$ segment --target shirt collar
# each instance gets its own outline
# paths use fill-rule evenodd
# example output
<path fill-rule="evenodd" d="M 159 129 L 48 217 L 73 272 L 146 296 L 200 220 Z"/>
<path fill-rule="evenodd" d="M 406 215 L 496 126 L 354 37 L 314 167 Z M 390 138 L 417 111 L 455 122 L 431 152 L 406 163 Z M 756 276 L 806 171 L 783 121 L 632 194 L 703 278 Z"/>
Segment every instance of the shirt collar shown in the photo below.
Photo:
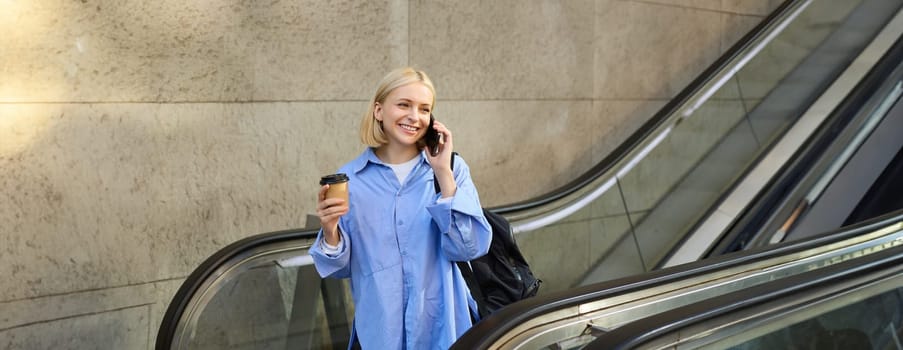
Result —
<path fill-rule="evenodd" d="M 381 164 L 386 164 L 376 156 L 375 152 L 373 147 L 367 147 L 367 149 L 357 158 L 351 162 L 351 169 L 355 172 L 353 173 L 358 173 L 366 167 L 368 163 Z M 420 160 L 428 165 L 429 163 L 428 158 L 426 155 L 425 151 L 421 151 L 419 154 Z"/>

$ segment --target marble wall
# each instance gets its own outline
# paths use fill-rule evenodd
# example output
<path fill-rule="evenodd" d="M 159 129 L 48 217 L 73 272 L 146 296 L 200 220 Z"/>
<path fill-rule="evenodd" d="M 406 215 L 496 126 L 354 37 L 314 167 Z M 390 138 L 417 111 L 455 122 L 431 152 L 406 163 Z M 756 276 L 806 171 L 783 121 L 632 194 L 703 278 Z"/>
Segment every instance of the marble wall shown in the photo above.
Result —
<path fill-rule="evenodd" d="M 231 242 L 253 234 L 303 226 L 307 214 L 313 212 L 316 180 L 358 154 L 357 123 L 380 76 L 396 66 L 411 65 L 427 70 L 436 84 L 439 98 L 434 112 L 456 132 L 457 150 L 470 162 L 485 205 L 493 206 L 527 199 L 562 184 L 600 160 L 781 1 L 773 0 L 720 0 L 428 1 L 394 0 L 370 1 L 277 0 L 265 2 L 207 1 L 0 1 L 0 133 L 0 274 L 7 277 L 0 284 L 0 349 L 67 348 L 151 349 L 162 312 L 183 279 L 205 258 Z"/>

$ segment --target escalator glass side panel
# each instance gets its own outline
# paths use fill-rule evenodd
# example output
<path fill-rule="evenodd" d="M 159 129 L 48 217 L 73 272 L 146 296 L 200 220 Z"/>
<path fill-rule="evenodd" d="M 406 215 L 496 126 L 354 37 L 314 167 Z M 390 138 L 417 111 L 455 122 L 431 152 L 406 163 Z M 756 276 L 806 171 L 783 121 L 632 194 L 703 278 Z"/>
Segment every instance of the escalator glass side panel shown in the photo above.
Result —
<path fill-rule="evenodd" d="M 754 326 L 749 325 L 742 333 L 707 344 L 702 348 L 743 350 L 750 349 L 774 349 L 785 348 L 818 349 L 899 349 L 901 345 L 900 340 L 903 336 L 903 280 L 903 276 L 898 276 L 894 279 L 883 281 L 866 289 L 860 290 L 829 300 L 820 301 L 801 310 L 786 314 L 779 318 L 771 318 L 769 322 L 761 322 Z"/>
<path fill-rule="evenodd" d="M 260 246 L 235 256 L 220 265 L 203 284 L 197 287 L 178 319 L 170 344 L 157 344 L 158 349 L 296 349 L 302 348 L 343 349 L 347 346 L 350 334 L 353 306 L 347 281 L 320 278 L 307 251 L 313 239 L 309 238 Z"/>
<path fill-rule="evenodd" d="M 814 349 L 806 340 L 786 338 L 786 332 L 795 332 L 799 335 L 819 331 L 821 335 L 836 337 L 832 340 L 858 344 L 887 341 L 897 334 L 900 326 L 899 322 L 890 324 L 895 331 L 881 335 L 889 325 L 886 321 L 900 320 L 899 293 L 903 283 L 903 238 L 872 254 L 842 260 L 818 270 L 720 296 L 633 322 L 613 331 L 602 334 L 594 341 L 586 345 L 584 349 L 692 349 L 703 348 L 724 349 L 743 345 L 742 349 L 758 348 L 765 344 L 780 344 L 774 348 L 789 349 L 800 343 Z M 869 319 L 868 314 L 880 307 L 889 307 L 879 320 Z M 897 300 L 896 304 L 877 306 L 889 300 Z"/>

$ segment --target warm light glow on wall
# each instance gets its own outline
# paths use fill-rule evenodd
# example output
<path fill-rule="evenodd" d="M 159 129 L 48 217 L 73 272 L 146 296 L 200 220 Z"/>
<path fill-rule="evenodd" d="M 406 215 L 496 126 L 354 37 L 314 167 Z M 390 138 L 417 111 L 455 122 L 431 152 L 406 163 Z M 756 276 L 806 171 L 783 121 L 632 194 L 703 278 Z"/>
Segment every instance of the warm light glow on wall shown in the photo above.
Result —
<path fill-rule="evenodd" d="M 0 104 L 0 156 L 11 156 L 24 150 L 31 146 L 48 126 L 49 120 L 42 107 L 35 105 L 24 105 Z"/>
<path fill-rule="evenodd" d="M 24 36 L 40 37 L 42 33 L 33 33 L 38 30 L 41 19 L 29 15 L 29 10 L 35 6 L 31 1 L 19 0 L 0 0 L 0 33 L 4 33 L 0 37 L 0 102 L 18 102 L 22 100 L 23 91 L 30 89 L 23 77 L 24 73 L 17 69 L 26 58 L 19 57 Z M 3 125 L 9 124 L 8 120 L 1 120 L 0 125 L 4 130 L 0 130 L 0 138 L 4 138 L 5 128 Z M 6 141 L 0 139 L 0 145 Z M 4 115 L 4 119 L 8 117 Z"/>
<path fill-rule="evenodd" d="M 0 26 L 3 26 L 3 23 L 11 23 L 13 18 L 19 15 L 21 12 L 22 1 L 16 0 L 0 0 Z"/>

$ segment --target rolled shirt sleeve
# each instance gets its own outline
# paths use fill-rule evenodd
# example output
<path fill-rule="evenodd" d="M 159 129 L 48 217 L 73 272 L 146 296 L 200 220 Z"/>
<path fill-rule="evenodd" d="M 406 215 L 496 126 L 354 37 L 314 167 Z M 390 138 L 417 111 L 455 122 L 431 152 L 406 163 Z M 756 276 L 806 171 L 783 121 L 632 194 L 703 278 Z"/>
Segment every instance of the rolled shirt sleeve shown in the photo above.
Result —
<path fill-rule="evenodd" d="M 350 277 L 350 270 L 349 266 L 350 258 L 350 249 L 351 243 L 348 235 L 344 233 L 344 229 L 339 228 L 340 242 L 335 251 L 329 250 L 323 236 L 323 229 L 320 230 L 315 241 L 308 252 L 315 261 L 315 266 L 320 276 L 324 278 L 330 277 L 335 278 L 345 278 Z"/>

